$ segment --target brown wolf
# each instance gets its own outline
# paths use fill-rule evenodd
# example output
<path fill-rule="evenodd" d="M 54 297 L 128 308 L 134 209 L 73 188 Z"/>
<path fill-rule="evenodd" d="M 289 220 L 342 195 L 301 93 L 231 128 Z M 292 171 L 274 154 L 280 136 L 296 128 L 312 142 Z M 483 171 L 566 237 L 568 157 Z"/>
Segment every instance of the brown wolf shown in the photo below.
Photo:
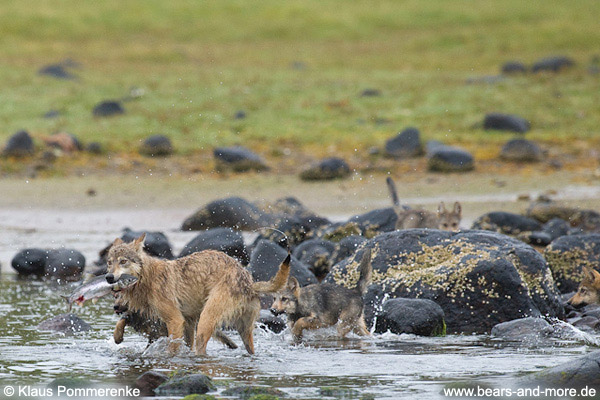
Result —
<path fill-rule="evenodd" d="M 125 243 L 118 237 L 113 243 L 107 256 L 108 272 L 106 278 L 109 283 L 118 281 L 122 274 L 128 274 L 139 278 L 135 285 L 120 292 L 120 299 L 129 311 L 141 313 L 144 318 L 163 321 L 166 325 L 167 333 L 174 339 L 187 338 L 188 342 L 197 354 L 206 354 L 206 345 L 211 336 L 220 337 L 220 332 L 215 330 L 225 324 L 238 331 L 249 354 L 254 354 L 253 333 L 254 325 L 260 310 L 259 294 L 277 292 L 284 287 L 289 275 L 290 255 L 283 261 L 274 277 L 268 282 L 253 282 L 251 275 L 238 261 L 220 251 L 208 250 L 170 261 L 152 257 L 143 251 L 144 235 L 130 243 Z M 171 351 L 177 350 L 179 343 L 173 342 L 170 346 Z M 117 327 L 124 326 L 126 322 L 120 322 Z"/>
<path fill-rule="evenodd" d="M 344 337 L 351 331 L 361 336 L 370 335 L 364 320 L 363 309 L 363 297 L 371 281 L 372 270 L 371 265 L 371 249 L 366 249 L 359 267 L 360 275 L 356 288 L 350 289 L 329 283 L 313 284 L 301 288 L 297 280 L 293 276 L 289 280 L 287 286 L 283 291 L 277 294 L 271 308 L 271 312 L 276 315 L 287 313 L 288 323 L 295 339 L 301 339 L 304 329 L 316 329 L 336 325 L 339 336 Z"/>
<path fill-rule="evenodd" d="M 600 303 L 600 274 L 597 270 L 583 266 L 584 277 L 577 290 L 576 294 L 569 299 L 567 303 L 574 307 L 582 307 L 588 304 L 596 304 Z"/>
<path fill-rule="evenodd" d="M 447 211 L 443 202 L 439 203 L 437 214 L 426 210 L 418 209 L 414 209 L 406 210 L 401 207 L 397 193 L 395 184 L 391 177 L 387 177 L 386 181 L 392 200 L 394 208 L 398 218 L 395 226 L 396 230 L 418 228 L 422 228 L 437 229 L 449 231 L 455 231 L 459 229 L 460 222 L 462 218 L 462 208 L 460 202 L 455 202 L 454 206 L 452 211 Z"/>

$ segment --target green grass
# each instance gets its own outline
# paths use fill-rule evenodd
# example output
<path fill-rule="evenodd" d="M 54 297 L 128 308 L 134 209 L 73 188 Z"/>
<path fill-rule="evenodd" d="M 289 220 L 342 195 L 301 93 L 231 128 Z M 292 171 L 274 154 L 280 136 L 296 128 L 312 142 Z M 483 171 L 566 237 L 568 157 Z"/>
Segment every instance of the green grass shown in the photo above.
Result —
<path fill-rule="evenodd" d="M 425 139 L 435 139 L 479 149 L 505 140 L 512 135 L 484 133 L 478 126 L 486 112 L 495 111 L 519 114 L 532 121 L 531 138 L 553 144 L 571 144 L 578 140 L 598 143 L 600 76 L 587 73 L 588 62 L 598 53 L 600 2 L 591 0 L 573 2 L 508 0 L 414 1 L 381 0 L 377 1 L 307 0 L 301 2 L 224 0 L 217 2 L 194 0 L 75 1 L 67 0 L 21 2 L 0 0 L 0 142 L 19 129 L 26 129 L 38 138 L 59 130 L 71 131 L 85 142 L 100 141 L 114 151 L 131 152 L 142 138 L 157 132 L 170 135 L 179 154 L 209 151 L 217 145 L 243 144 L 267 155 L 283 146 L 318 155 L 346 153 L 384 144 L 384 140 L 409 124 L 420 128 Z M 545 55 L 564 54 L 576 59 L 576 68 L 557 75 L 529 75 L 511 78 L 494 85 L 464 83 L 469 77 L 496 74 L 504 60 L 520 60 L 528 64 Z M 101 100 L 123 97 L 132 85 L 146 89 L 145 97 L 125 104 L 127 115 L 103 119 L 92 118 L 91 108 Z M 67 58 L 81 63 L 78 81 L 64 81 L 37 75 L 39 67 Z M 358 95 L 365 88 L 378 88 L 383 95 L 369 99 Z M 63 112 L 59 119 L 47 120 L 40 117 L 51 108 Z M 246 110 L 248 117 L 238 122 L 231 117 L 238 110 Z M 303 71 L 290 67 L 296 60 L 307 65 Z M 374 123 L 378 119 L 388 120 L 385 124 Z"/>

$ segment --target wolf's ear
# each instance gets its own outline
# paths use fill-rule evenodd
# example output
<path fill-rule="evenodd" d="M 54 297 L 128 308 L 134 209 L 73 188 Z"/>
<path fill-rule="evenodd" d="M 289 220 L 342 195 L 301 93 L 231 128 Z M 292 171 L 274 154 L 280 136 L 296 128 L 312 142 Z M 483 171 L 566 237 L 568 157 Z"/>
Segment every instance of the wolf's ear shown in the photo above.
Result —
<path fill-rule="evenodd" d="M 456 202 L 455 201 L 453 210 L 454 214 L 455 214 L 460 216 L 462 212 L 462 208 L 460 202 Z"/>
<path fill-rule="evenodd" d="M 119 237 L 117 238 L 113 241 L 112 246 L 114 246 L 119 245 L 124 243 L 122 239 Z"/>
<path fill-rule="evenodd" d="M 297 297 L 299 296 L 300 285 L 296 278 L 292 276 L 290 276 L 290 277 L 288 280 L 287 286 L 290 291 Z"/>
<path fill-rule="evenodd" d="M 582 269 L 585 281 L 586 280 L 588 280 L 593 282 L 596 278 L 596 276 L 594 273 L 595 271 L 597 275 L 597 273 L 596 271 L 589 268 L 590 267 L 583 266 Z"/>
<path fill-rule="evenodd" d="M 439 215 L 443 214 L 447 212 L 445 206 L 444 202 L 440 202 L 438 208 L 438 215 Z"/>
<path fill-rule="evenodd" d="M 592 278 L 595 284 L 600 284 L 600 274 L 596 269 L 592 268 L 590 270 Z"/>
<path fill-rule="evenodd" d="M 142 233 L 142 235 L 136 239 L 135 239 L 133 243 L 134 247 L 138 252 L 142 250 L 143 248 L 143 244 L 146 237 L 146 233 Z"/>

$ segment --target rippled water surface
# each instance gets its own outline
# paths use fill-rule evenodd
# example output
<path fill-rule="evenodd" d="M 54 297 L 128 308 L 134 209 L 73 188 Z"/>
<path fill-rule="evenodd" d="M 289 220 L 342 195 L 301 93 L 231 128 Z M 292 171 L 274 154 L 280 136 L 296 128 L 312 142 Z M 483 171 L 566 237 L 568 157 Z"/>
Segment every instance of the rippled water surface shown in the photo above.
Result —
<path fill-rule="evenodd" d="M 145 371 L 152 369 L 168 372 L 179 370 L 200 371 L 214 378 L 220 390 L 234 383 L 274 386 L 286 392 L 290 398 L 320 398 L 319 389 L 327 385 L 355 389 L 358 394 L 373 398 L 400 398 L 418 394 L 418 398 L 440 398 L 443 385 L 458 381 L 486 381 L 499 385 L 521 375 L 561 363 L 592 349 L 584 341 L 556 342 L 527 346 L 493 340 L 486 336 L 452 336 L 433 338 L 388 334 L 376 335 L 368 339 L 351 338 L 345 341 L 337 340 L 332 329 L 311 333 L 304 344 L 294 346 L 288 333 L 274 334 L 259 329 L 255 331 L 257 355 L 249 356 L 242 349 L 230 350 L 217 343 L 209 343 L 209 357 L 198 358 L 185 351 L 175 358 L 164 357 L 164 343 L 159 342 L 147 349 L 145 339 L 128 329 L 123 343 L 117 346 L 112 339 L 112 331 L 117 318 L 113 313 L 110 299 L 74 308 L 75 313 L 92 325 L 93 331 L 69 336 L 39 331 L 35 328 L 42 320 L 67 311 L 60 294 L 69 292 L 74 285 L 58 285 L 42 281 L 20 279 L 6 268 L 11 256 L 20 248 L 33 244 L 42 247 L 55 247 L 60 243 L 82 250 L 90 262 L 95 258 L 95 253 L 118 234 L 123 226 L 135 228 L 160 229 L 166 232 L 178 252 L 195 233 L 176 232 L 176 225 L 182 218 L 177 210 L 147 220 L 142 213 L 115 214 L 89 213 L 56 215 L 28 214 L 28 222 L 11 214 L 12 221 L 4 219 L 0 240 L 3 246 L 0 255 L 4 270 L 0 277 L 0 384 L 26 384 L 45 385 L 57 377 L 77 377 L 101 384 L 128 384 Z M 235 341 L 242 344 L 237 335 L 231 334 Z"/>

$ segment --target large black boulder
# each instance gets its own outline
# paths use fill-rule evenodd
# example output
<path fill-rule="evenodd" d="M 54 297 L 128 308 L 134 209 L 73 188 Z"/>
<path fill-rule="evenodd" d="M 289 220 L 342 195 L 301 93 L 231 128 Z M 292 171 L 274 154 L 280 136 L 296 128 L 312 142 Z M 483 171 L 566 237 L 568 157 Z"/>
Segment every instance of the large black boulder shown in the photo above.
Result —
<path fill-rule="evenodd" d="M 292 254 L 302 262 L 309 266 L 309 268 L 320 281 L 327 275 L 332 264 L 332 254 L 336 248 L 336 244 L 327 240 L 317 239 L 309 239 L 298 245 L 294 250 Z"/>
<path fill-rule="evenodd" d="M 386 141 L 385 146 L 385 151 L 387 155 L 395 158 L 416 157 L 422 155 L 424 152 L 423 145 L 420 137 L 420 133 L 418 129 L 413 127 L 409 127 L 404 130 L 394 137 Z"/>
<path fill-rule="evenodd" d="M 44 270 L 44 276 L 49 277 L 67 280 L 79 280 L 85 267 L 86 261 L 85 257 L 79 251 L 72 249 L 61 248 L 57 249 L 52 249 L 47 252 L 47 258 Z"/>
<path fill-rule="evenodd" d="M 518 133 L 524 133 L 530 130 L 530 126 L 529 122 L 525 119 L 521 117 L 514 115 L 498 113 L 490 113 L 485 116 L 483 125 L 485 130 L 491 130 L 510 131 Z"/>
<path fill-rule="evenodd" d="M 600 234 L 581 234 L 577 235 L 562 236 L 555 240 L 545 249 L 544 254 L 558 287 L 562 293 L 568 293 L 576 290 L 584 276 L 583 267 L 600 270 Z"/>
<path fill-rule="evenodd" d="M 328 180 L 344 178 L 350 175 L 351 170 L 347 162 L 340 158 L 336 157 L 324 159 L 312 165 L 300 173 L 300 179 L 310 181 L 321 180 Z"/>
<path fill-rule="evenodd" d="M 369 240 L 363 236 L 356 235 L 352 235 L 346 237 L 342 239 L 336 244 L 336 248 L 332 256 L 332 265 L 334 265 L 346 258 L 356 253 L 360 245 Z"/>
<path fill-rule="evenodd" d="M 510 237 L 493 232 L 481 231 L 448 232 L 426 229 L 412 229 L 381 234 L 363 245 L 357 253 L 335 265 L 325 280 L 349 287 L 354 286 L 358 278 L 358 264 L 366 248 L 372 250 L 373 283 L 367 292 L 365 314 L 367 322 L 371 322 L 375 313 L 386 298 L 419 298 L 433 300 L 443 308 L 448 331 L 452 333 L 487 332 L 498 323 L 523 317 L 544 315 L 561 318 L 564 312 L 559 293 L 545 259 L 530 246 Z"/>
<path fill-rule="evenodd" d="M 51 331 L 66 334 L 71 334 L 81 332 L 89 331 L 92 329 L 90 325 L 75 314 L 69 313 L 67 314 L 61 314 L 41 322 L 36 328 L 42 331 Z"/>
<path fill-rule="evenodd" d="M 275 243 L 267 240 L 261 240 L 256 246 L 252 252 L 250 262 L 248 269 L 252 274 L 254 281 L 268 281 L 275 275 L 281 263 L 287 257 L 287 251 Z M 290 267 L 290 275 L 295 277 L 303 287 L 309 284 L 318 283 L 316 278 L 307 265 L 298 260 L 298 259 L 292 255 Z"/>
<path fill-rule="evenodd" d="M 380 333 L 384 333 L 388 331 L 398 334 L 406 333 L 424 336 L 438 336 L 445 335 L 446 331 L 446 326 L 444 320 L 444 313 L 441 307 L 433 301 L 426 299 L 396 298 L 385 301 L 382 306 L 381 310 L 377 312 L 376 317 L 375 332 Z"/>
<path fill-rule="evenodd" d="M 229 228 L 214 228 L 200 233 L 185 245 L 178 257 L 183 257 L 193 253 L 209 249 L 221 251 L 238 260 L 245 265 L 249 263 L 249 258 L 243 238 L 240 233 Z"/>
<path fill-rule="evenodd" d="M 19 131 L 10 137 L 7 142 L 3 151 L 4 156 L 18 157 L 22 157 L 30 155 L 34 153 L 34 145 L 33 140 L 27 131 Z"/>
<path fill-rule="evenodd" d="M 428 170 L 435 172 L 464 172 L 474 170 L 474 158 L 469 152 L 461 148 L 441 145 L 432 148 L 431 152 L 428 152 Z"/>
<path fill-rule="evenodd" d="M 173 259 L 172 247 L 165 234 L 161 232 L 141 231 L 134 231 L 127 228 L 123 232 L 121 239 L 125 242 L 131 242 L 138 238 L 145 233 L 146 235 L 144 242 L 144 250 L 150 255 L 166 259 Z"/>
<path fill-rule="evenodd" d="M 239 230 L 252 230 L 271 225 L 274 220 L 272 216 L 267 214 L 255 205 L 239 197 L 231 197 L 212 201 L 197 211 L 183 222 L 181 230 L 202 230 L 220 227 L 227 227 Z"/>
<path fill-rule="evenodd" d="M 118 115 L 126 113 L 123 107 L 120 102 L 111 100 L 109 101 L 104 101 L 96 105 L 93 109 L 93 115 L 96 117 L 106 117 Z"/>
<path fill-rule="evenodd" d="M 265 162 L 260 156 L 246 148 L 239 146 L 234 146 L 232 147 L 226 147 L 216 148 L 213 153 L 217 163 L 217 169 L 221 170 L 225 170 L 229 169 L 238 172 L 242 172 L 250 170 L 262 171 L 268 169 L 268 168 Z"/>
<path fill-rule="evenodd" d="M 509 235 L 517 235 L 526 232 L 540 231 L 542 229 L 542 225 L 534 219 L 517 214 L 506 212 L 489 212 L 479 217 L 473 222 L 472 229 L 487 230 L 501 233 Z"/>
<path fill-rule="evenodd" d="M 543 58 L 534 63 L 532 67 L 532 72 L 559 72 L 565 69 L 567 69 L 575 65 L 574 60 L 569 57 L 565 56 L 553 56 L 549 57 Z"/>
<path fill-rule="evenodd" d="M 347 222 L 356 224 L 360 230 L 362 236 L 369 238 L 373 237 L 380 233 L 394 231 L 397 220 L 397 215 L 393 208 L 389 208 L 377 209 L 351 217 Z"/>
<path fill-rule="evenodd" d="M 21 275 L 43 275 L 47 257 L 47 251 L 42 249 L 34 248 L 30 248 L 19 251 L 13 258 L 11 264 L 14 269 Z"/>

